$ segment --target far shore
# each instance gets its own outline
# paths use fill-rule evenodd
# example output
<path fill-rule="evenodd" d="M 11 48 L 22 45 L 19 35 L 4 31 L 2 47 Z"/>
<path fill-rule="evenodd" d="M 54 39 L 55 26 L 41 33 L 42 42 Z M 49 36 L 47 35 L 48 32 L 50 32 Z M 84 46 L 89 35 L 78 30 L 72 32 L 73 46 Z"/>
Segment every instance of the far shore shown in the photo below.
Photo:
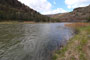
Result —
<path fill-rule="evenodd" d="M 70 26 L 70 27 L 74 27 L 77 24 L 78 25 L 80 26 L 82 25 L 83 26 L 83 25 L 87 25 L 90 24 L 90 23 L 87 23 L 87 22 L 34 22 L 34 21 L 1 21 L 0 24 L 36 24 L 36 23 L 70 23 L 69 25 L 68 24 L 65 24 L 65 26 Z M 76 23 L 76 24 L 73 24 L 73 23 Z M 73 25 L 72 24 L 73 24 Z"/>

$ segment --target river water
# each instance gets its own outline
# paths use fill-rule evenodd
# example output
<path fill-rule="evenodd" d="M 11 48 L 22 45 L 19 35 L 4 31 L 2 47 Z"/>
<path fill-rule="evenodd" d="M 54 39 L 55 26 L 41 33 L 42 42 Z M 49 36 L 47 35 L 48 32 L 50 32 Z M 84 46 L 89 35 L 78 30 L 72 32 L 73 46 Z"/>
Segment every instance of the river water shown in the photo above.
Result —
<path fill-rule="evenodd" d="M 0 60 L 51 60 L 52 52 L 61 46 L 61 45 L 66 43 L 66 41 L 70 39 L 73 35 L 73 30 L 70 28 L 64 26 L 65 23 L 47 23 L 45 24 L 0 24 Z"/>

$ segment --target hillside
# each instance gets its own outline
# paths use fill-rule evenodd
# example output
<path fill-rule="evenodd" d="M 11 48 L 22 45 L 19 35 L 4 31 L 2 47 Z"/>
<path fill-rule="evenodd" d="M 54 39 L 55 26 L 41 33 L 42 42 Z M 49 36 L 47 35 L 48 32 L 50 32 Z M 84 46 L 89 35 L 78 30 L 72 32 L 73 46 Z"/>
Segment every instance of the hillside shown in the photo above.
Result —
<path fill-rule="evenodd" d="M 13 20 L 16 21 L 14 20 L 19 21 L 30 21 L 41 22 L 39 21 L 45 22 L 50 20 L 50 18 L 46 16 L 42 15 L 36 11 L 23 4 L 17 0 L 0 0 L 0 21 L 7 21 L 11 20 L 9 21 Z"/>
<path fill-rule="evenodd" d="M 59 21 L 63 21 L 67 22 L 65 21 L 74 22 L 80 21 L 78 22 L 85 21 L 90 21 L 90 5 L 86 7 L 80 7 L 73 10 L 72 12 L 59 14 L 52 15 L 48 16 L 54 18 L 61 20 Z"/>

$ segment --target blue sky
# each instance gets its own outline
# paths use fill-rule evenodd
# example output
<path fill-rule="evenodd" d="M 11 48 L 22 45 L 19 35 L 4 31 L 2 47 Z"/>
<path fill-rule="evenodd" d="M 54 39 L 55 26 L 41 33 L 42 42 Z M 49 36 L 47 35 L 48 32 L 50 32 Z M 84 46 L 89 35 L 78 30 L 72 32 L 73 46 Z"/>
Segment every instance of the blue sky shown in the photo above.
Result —
<path fill-rule="evenodd" d="M 41 13 L 42 14 L 46 15 L 47 14 L 51 14 L 64 13 L 68 12 L 73 11 L 73 9 L 78 7 L 82 7 L 86 6 L 90 4 L 90 0 L 17 0 L 23 3 L 33 9 Z"/>
<path fill-rule="evenodd" d="M 48 0 L 49 2 L 53 4 L 53 5 L 52 9 L 61 8 L 65 9 L 67 11 L 72 11 L 74 9 L 72 8 L 73 9 L 68 9 L 66 3 L 65 5 L 65 0 Z M 55 1 L 56 4 L 54 4 Z"/>

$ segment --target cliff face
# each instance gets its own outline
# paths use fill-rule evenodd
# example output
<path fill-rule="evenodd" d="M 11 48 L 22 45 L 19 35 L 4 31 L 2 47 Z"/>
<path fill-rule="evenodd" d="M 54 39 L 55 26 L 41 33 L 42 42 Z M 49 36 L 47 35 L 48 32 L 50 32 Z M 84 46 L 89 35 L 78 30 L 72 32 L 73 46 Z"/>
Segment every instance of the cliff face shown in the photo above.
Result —
<path fill-rule="evenodd" d="M 28 21 L 37 21 L 35 22 L 44 21 L 49 21 L 49 17 L 42 15 L 36 11 L 23 4 L 17 0 L 0 0 L 0 21 L 7 20 L 15 20 Z"/>
<path fill-rule="evenodd" d="M 90 5 L 86 7 L 80 7 L 73 10 L 72 12 L 60 14 L 52 15 L 50 17 L 56 18 L 60 20 L 61 21 L 71 21 L 69 22 L 77 21 L 75 22 L 79 21 L 77 22 L 82 21 L 88 21 L 86 20 L 90 19 Z"/>

